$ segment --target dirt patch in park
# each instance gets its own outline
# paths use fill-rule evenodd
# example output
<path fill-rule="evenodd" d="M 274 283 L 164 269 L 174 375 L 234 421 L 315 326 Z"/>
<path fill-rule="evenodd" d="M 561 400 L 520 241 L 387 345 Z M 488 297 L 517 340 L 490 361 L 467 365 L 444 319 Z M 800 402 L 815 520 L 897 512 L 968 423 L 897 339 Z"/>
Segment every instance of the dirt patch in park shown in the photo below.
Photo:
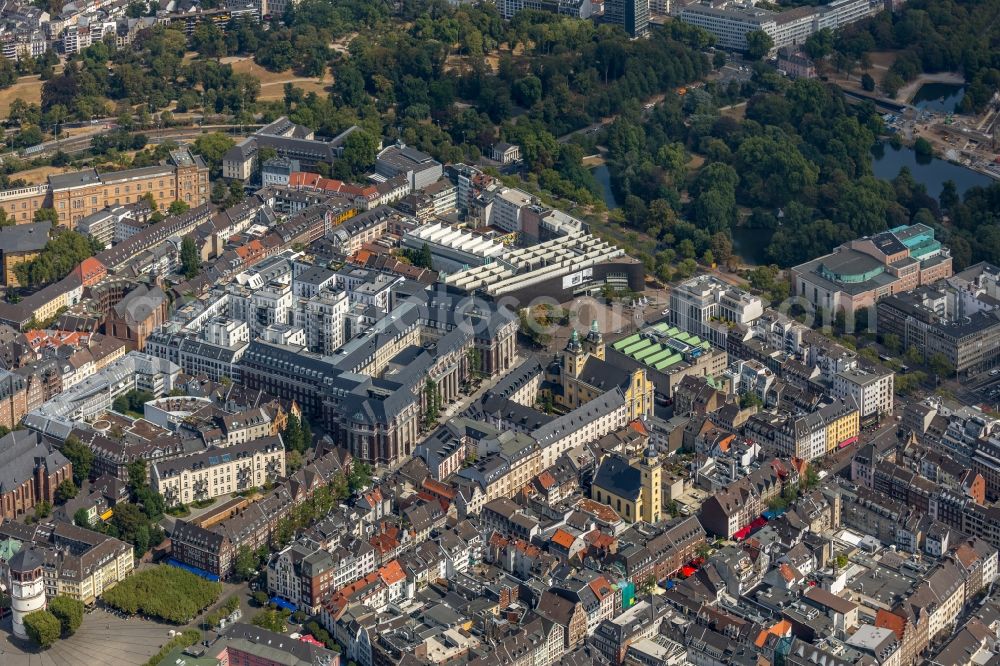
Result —
<path fill-rule="evenodd" d="M 31 76 L 21 77 L 14 85 L 6 89 L 0 90 L 0 116 L 5 118 L 8 114 L 11 104 L 15 99 L 20 98 L 26 102 L 30 103 L 41 104 L 41 94 L 43 83 L 36 74 Z"/>
<path fill-rule="evenodd" d="M 17 172 L 14 176 L 19 179 L 23 179 L 31 184 L 42 184 L 47 182 L 47 177 L 51 175 L 63 173 L 73 169 L 49 166 L 43 166 L 23 171 Z"/>
<path fill-rule="evenodd" d="M 224 64 L 230 64 L 235 72 L 249 74 L 258 79 L 261 85 L 260 100 L 267 101 L 282 99 L 284 95 L 284 84 L 290 83 L 306 92 L 314 92 L 320 95 L 328 93 L 333 80 L 331 73 L 328 69 L 323 78 L 315 77 L 303 77 L 298 75 L 290 69 L 282 72 L 272 72 L 261 66 L 249 57 L 229 57 L 221 59 Z"/>

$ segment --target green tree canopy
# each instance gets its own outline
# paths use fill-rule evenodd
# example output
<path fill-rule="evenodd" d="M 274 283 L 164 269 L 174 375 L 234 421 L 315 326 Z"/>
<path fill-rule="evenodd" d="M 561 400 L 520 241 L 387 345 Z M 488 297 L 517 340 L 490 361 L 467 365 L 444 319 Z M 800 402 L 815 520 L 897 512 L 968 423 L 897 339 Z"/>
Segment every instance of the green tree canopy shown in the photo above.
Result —
<path fill-rule="evenodd" d="M 66 479 L 57 486 L 55 494 L 54 494 L 56 503 L 61 504 L 77 496 L 78 488 L 71 479 Z"/>
<path fill-rule="evenodd" d="M 162 565 L 136 572 L 104 593 L 103 600 L 111 606 L 130 614 L 141 613 L 153 616 L 170 623 L 181 624 L 189 621 L 219 598 L 222 588 L 221 584 L 213 583 L 181 569 L 165 565 Z"/>
<path fill-rule="evenodd" d="M 200 272 L 201 262 L 194 239 L 190 236 L 185 236 L 182 241 L 181 250 L 181 255 L 182 271 L 185 277 L 190 279 L 196 276 Z"/>
<path fill-rule="evenodd" d="M 52 231 L 52 235 L 39 255 L 30 261 L 17 264 L 14 269 L 20 285 L 39 286 L 60 280 L 70 273 L 81 262 L 94 254 L 95 250 L 103 249 L 88 237 L 66 228 L 55 226 Z M 39 209 L 39 213 L 47 209 Z"/>
<path fill-rule="evenodd" d="M 85 445 L 74 435 L 70 435 L 62 445 L 61 450 L 64 456 L 71 462 L 73 470 L 73 480 L 78 486 L 82 486 L 83 481 L 89 477 L 94 457 L 93 453 L 90 448 Z"/>
<path fill-rule="evenodd" d="M 82 602 L 65 596 L 58 596 L 48 601 L 48 610 L 59 620 L 62 636 L 67 637 L 73 635 L 82 623 L 84 611 L 84 606 Z"/>
<path fill-rule="evenodd" d="M 770 35 L 760 29 L 748 32 L 745 36 L 747 47 L 747 53 L 748 57 L 754 60 L 759 60 L 764 58 L 774 46 L 774 42 Z"/>
<path fill-rule="evenodd" d="M 287 451 L 295 451 L 301 453 L 307 448 L 307 443 L 305 439 L 301 420 L 294 414 L 289 414 L 287 418 L 285 426 L 282 432 L 282 438 Z"/>
<path fill-rule="evenodd" d="M 36 210 L 33 216 L 33 221 L 37 222 L 48 221 L 58 225 L 59 219 L 57 211 L 53 208 L 44 207 Z"/>
<path fill-rule="evenodd" d="M 81 507 L 74 512 L 73 522 L 75 525 L 86 528 L 91 528 L 89 514 L 86 508 Z"/>
<path fill-rule="evenodd" d="M 221 168 L 222 156 L 235 145 L 233 138 L 224 134 L 217 132 L 212 133 L 201 135 L 194 141 L 194 148 L 195 152 L 202 156 L 214 173 L 220 172 Z"/>
<path fill-rule="evenodd" d="M 260 559 L 254 551 L 249 546 L 243 545 L 238 549 L 234 566 L 234 573 L 239 580 L 247 581 L 251 579 L 260 563 Z"/>
<path fill-rule="evenodd" d="M 287 621 L 288 611 L 281 611 L 271 608 L 258 611 L 250 621 L 255 625 L 276 633 L 284 633 L 287 629 L 286 619 Z"/>
<path fill-rule="evenodd" d="M 28 614 L 24 618 L 24 625 L 30 639 L 37 645 L 42 648 L 46 648 L 52 645 L 60 637 L 62 630 L 60 622 L 52 613 L 46 610 L 39 610 Z"/>
<path fill-rule="evenodd" d="M 378 148 L 378 138 L 366 130 L 359 130 L 351 133 L 344 141 L 343 152 L 341 156 L 334 165 L 338 175 L 347 178 L 353 177 L 360 174 L 374 164 Z"/>
<path fill-rule="evenodd" d="M 168 213 L 172 216 L 180 215 L 188 211 L 190 208 L 189 204 L 182 200 L 179 199 L 172 201 L 168 208 Z"/>

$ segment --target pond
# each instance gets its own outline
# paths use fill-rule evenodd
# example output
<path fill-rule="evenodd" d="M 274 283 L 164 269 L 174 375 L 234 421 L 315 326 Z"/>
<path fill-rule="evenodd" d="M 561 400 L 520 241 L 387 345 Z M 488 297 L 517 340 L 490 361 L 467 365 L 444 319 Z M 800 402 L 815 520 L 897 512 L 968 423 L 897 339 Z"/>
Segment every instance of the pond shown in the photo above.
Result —
<path fill-rule="evenodd" d="M 878 143 L 873 148 L 873 172 L 876 177 L 887 180 L 892 180 L 897 176 L 903 167 L 908 167 L 915 181 L 924 185 L 927 189 L 928 194 L 936 198 L 940 195 L 944 182 L 950 179 L 955 182 L 959 194 L 964 195 L 965 191 L 974 186 L 988 186 L 994 182 L 989 176 L 935 157 L 918 156 L 911 147 L 894 148 L 886 143 Z"/>
<path fill-rule="evenodd" d="M 943 113 L 952 113 L 963 97 L 965 89 L 963 85 L 937 82 L 922 84 L 911 101 L 912 105 L 921 110 Z"/>
<path fill-rule="evenodd" d="M 768 264 L 767 249 L 775 232 L 775 229 L 737 227 L 731 231 L 733 243 L 733 253 L 741 259 L 744 263 L 752 265 Z"/>
<path fill-rule="evenodd" d="M 605 163 L 591 169 L 593 175 L 597 181 L 601 188 L 604 202 L 608 210 L 613 210 L 620 207 L 615 197 L 611 187 L 609 170 Z"/>

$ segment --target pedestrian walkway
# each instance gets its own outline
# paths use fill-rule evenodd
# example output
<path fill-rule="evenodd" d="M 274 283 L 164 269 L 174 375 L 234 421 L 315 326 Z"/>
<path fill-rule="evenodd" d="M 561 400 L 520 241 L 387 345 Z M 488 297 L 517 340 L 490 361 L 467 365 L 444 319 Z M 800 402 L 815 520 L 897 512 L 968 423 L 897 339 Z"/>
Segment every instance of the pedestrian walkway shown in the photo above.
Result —
<path fill-rule="evenodd" d="M 11 621 L 9 615 L 0 625 L 0 665 L 5 666 L 79 666 L 83 665 L 120 666 L 136 666 L 144 663 L 169 640 L 167 633 L 171 627 L 134 617 L 127 620 L 99 609 L 84 615 L 83 623 L 73 636 L 58 641 L 46 650 L 40 651 L 29 641 L 22 641 L 12 636 Z"/>

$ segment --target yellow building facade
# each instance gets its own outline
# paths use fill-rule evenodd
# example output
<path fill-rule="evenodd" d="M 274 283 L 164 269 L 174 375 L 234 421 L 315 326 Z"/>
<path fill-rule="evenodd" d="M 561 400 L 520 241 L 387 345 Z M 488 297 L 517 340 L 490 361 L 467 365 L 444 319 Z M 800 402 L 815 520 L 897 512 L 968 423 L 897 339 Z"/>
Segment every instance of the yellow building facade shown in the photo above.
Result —
<path fill-rule="evenodd" d="M 662 490 L 662 468 L 654 451 L 648 450 L 642 459 L 632 462 L 617 454 L 610 455 L 602 461 L 591 487 L 591 499 L 610 507 L 624 520 L 628 522 L 644 521 L 648 523 L 655 523 L 661 520 L 663 513 Z"/>
<path fill-rule="evenodd" d="M 557 364 L 549 369 L 546 378 L 552 388 L 553 402 L 569 411 L 575 409 L 607 392 L 615 386 L 619 386 L 626 400 L 629 420 L 650 416 L 653 410 L 654 385 L 643 368 L 630 370 L 608 363 L 605 356 L 605 343 L 595 320 L 586 336 L 581 339 L 575 329 Z"/>
<path fill-rule="evenodd" d="M 0 191 L 0 205 L 17 224 L 30 222 L 38 208 L 52 208 L 57 212 L 59 225 L 71 227 L 79 220 L 108 206 L 139 202 L 144 197 L 151 196 L 160 210 L 165 210 L 176 200 L 184 201 L 192 208 L 209 201 L 209 169 L 200 158 L 193 156 L 187 149 L 181 148 L 171 152 L 169 163 L 114 172 L 100 173 L 94 169 L 50 176 L 47 184 Z"/>
<path fill-rule="evenodd" d="M 36 251 L 30 252 L 19 252 L 13 253 L 7 252 L 3 252 L 3 277 L 5 286 L 16 287 L 20 285 L 16 275 L 15 267 L 20 264 L 29 262 L 36 258 L 40 253 Z"/>
<path fill-rule="evenodd" d="M 837 403 L 821 410 L 826 426 L 826 433 L 827 453 L 841 447 L 845 446 L 858 438 L 860 431 L 860 412 L 856 406 L 852 404 Z"/>

